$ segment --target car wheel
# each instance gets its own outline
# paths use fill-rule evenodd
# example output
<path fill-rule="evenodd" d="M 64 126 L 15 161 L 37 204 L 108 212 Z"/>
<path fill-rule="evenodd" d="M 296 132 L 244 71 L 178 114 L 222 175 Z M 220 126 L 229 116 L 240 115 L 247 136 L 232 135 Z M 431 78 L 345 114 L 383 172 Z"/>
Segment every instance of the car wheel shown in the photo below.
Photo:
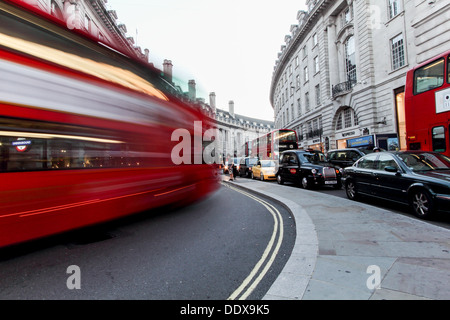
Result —
<path fill-rule="evenodd" d="M 353 181 L 348 181 L 346 184 L 345 188 L 347 196 L 350 200 L 357 200 L 358 196 L 358 194 L 356 188 L 356 187 Z"/>
<path fill-rule="evenodd" d="M 412 192 L 411 196 L 410 201 L 414 214 L 418 217 L 422 219 L 428 219 L 432 217 L 434 212 L 434 204 L 432 198 L 429 193 L 424 189 L 417 189 Z"/>
<path fill-rule="evenodd" d="M 263 181 L 264 181 L 264 176 L 261 172 L 260 176 L 260 180 Z"/>
<path fill-rule="evenodd" d="M 283 181 L 281 176 L 279 175 L 277 175 L 276 179 L 277 177 L 277 183 L 281 185 L 285 184 L 284 183 L 284 181 Z"/>
<path fill-rule="evenodd" d="M 307 177 L 303 177 L 301 181 L 301 184 L 304 189 L 311 189 L 311 185 L 308 180 Z"/>

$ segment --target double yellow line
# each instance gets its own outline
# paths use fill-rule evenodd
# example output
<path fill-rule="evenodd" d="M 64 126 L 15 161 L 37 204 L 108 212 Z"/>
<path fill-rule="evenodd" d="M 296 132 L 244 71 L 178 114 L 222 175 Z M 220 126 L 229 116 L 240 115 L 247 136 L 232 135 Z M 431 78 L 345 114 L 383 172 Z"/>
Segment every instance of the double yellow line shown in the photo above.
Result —
<path fill-rule="evenodd" d="M 283 239 L 284 231 L 283 220 L 281 214 L 274 206 L 263 200 L 249 193 L 224 183 L 221 183 L 231 189 L 240 193 L 260 203 L 270 212 L 274 220 L 274 226 L 271 238 L 261 258 L 250 273 L 243 282 L 230 296 L 227 300 L 244 300 L 251 294 L 261 281 L 266 274 L 273 263 L 279 251 Z"/>

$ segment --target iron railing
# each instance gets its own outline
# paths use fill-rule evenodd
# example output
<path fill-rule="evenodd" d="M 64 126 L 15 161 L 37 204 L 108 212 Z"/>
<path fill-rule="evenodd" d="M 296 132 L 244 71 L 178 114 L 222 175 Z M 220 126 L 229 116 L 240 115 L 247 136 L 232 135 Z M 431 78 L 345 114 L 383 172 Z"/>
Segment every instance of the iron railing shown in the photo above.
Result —
<path fill-rule="evenodd" d="M 356 79 L 351 79 L 344 82 L 332 86 L 332 94 L 333 98 L 334 98 L 340 95 L 347 93 L 352 90 L 353 86 L 357 85 L 356 84 Z"/>

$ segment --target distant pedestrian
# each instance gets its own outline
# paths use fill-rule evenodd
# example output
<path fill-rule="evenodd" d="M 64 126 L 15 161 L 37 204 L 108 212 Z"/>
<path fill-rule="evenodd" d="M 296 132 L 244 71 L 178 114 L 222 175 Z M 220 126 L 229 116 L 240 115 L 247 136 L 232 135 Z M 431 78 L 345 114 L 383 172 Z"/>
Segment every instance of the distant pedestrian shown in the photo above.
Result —
<path fill-rule="evenodd" d="M 237 165 L 233 164 L 233 176 L 235 180 L 237 178 L 239 174 L 237 167 Z"/>
<path fill-rule="evenodd" d="M 373 152 L 381 152 L 381 149 L 378 147 L 374 147 L 373 150 Z"/>
<path fill-rule="evenodd" d="M 232 163 L 229 167 L 229 171 L 230 179 L 228 180 L 233 181 L 234 179 L 234 164 Z"/>

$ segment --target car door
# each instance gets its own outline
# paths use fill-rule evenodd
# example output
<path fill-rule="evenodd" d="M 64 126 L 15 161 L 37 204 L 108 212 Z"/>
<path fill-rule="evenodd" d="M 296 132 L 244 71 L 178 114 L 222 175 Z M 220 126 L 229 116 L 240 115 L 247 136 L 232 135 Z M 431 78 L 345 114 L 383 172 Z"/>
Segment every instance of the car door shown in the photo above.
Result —
<path fill-rule="evenodd" d="M 286 180 L 288 181 L 295 182 L 299 180 L 298 178 L 299 172 L 300 163 L 297 154 L 293 152 L 289 154 L 289 157 L 287 165 L 285 172 L 286 172 Z"/>
<path fill-rule="evenodd" d="M 280 161 L 280 165 L 279 172 L 282 179 L 282 180 L 287 181 L 292 181 L 291 173 L 290 172 L 289 168 L 290 168 L 293 157 L 293 153 L 291 152 L 286 152 L 288 153 L 283 153 L 282 157 Z"/>
<path fill-rule="evenodd" d="M 260 178 L 261 172 L 261 162 L 259 161 L 258 160 L 255 166 L 253 166 L 253 177 L 256 178 Z"/>
<path fill-rule="evenodd" d="M 373 194 L 380 197 L 391 200 L 405 202 L 405 198 L 407 197 L 407 187 L 409 184 L 406 178 L 403 176 L 404 172 L 396 161 L 393 155 L 388 153 L 380 153 L 374 173 L 376 184 L 373 189 Z M 386 170 L 387 167 L 389 171 Z"/>
<path fill-rule="evenodd" d="M 353 168 L 351 176 L 354 182 L 358 192 L 369 194 L 373 194 L 374 186 L 376 184 L 374 172 L 374 166 L 376 162 L 378 156 L 377 152 L 372 154 L 370 154 L 359 160 Z"/>

